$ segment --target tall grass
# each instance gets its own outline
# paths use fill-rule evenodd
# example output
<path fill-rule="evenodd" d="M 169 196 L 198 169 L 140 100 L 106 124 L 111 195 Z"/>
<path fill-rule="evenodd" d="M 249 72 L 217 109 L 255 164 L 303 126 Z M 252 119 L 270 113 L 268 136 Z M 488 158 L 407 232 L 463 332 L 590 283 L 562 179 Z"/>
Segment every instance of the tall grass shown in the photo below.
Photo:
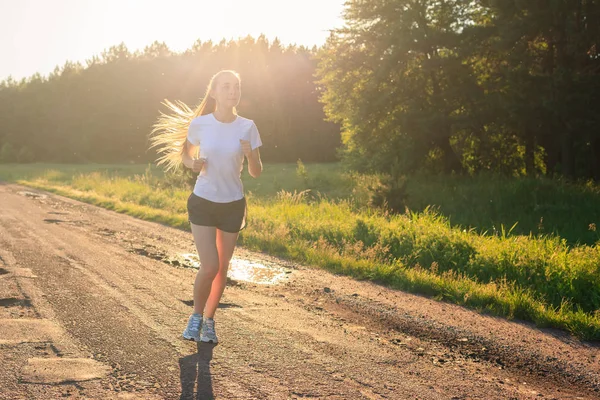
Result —
<path fill-rule="evenodd" d="M 575 185 L 557 181 L 521 179 L 479 177 L 471 180 L 454 177 L 412 177 L 405 192 L 407 212 L 394 215 L 369 205 L 378 177 L 343 173 L 337 165 L 268 165 L 259 180 L 244 179 L 249 199 L 249 225 L 240 238 L 242 245 L 363 279 L 370 279 L 399 289 L 421 293 L 497 315 L 532 321 L 539 325 L 564 329 L 584 339 L 600 340 L 600 251 L 597 233 L 592 229 L 598 221 L 594 202 L 600 190 L 592 184 Z M 0 179 L 16 181 L 69 196 L 133 215 L 187 229 L 185 204 L 191 188 L 184 177 L 163 175 L 160 171 L 145 166 L 84 166 L 85 170 L 67 166 L 39 166 L 35 167 L 3 166 L 0 170 Z M 541 207 L 547 211 L 541 217 L 556 224 L 545 231 L 528 229 L 522 225 L 536 226 L 536 217 L 529 214 Z M 563 209 L 588 208 L 567 217 L 553 216 L 551 204 L 563 204 Z M 558 234 L 569 226 L 572 237 L 567 239 Z M 454 210 L 451 218 L 443 214 L 443 210 Z M 422 199 L 431 196 L 429 205 Z M 545 195 L 536 198 L 531 192 Z M 491 198 L 495 206 L 487 205 Z"/>
<path fill-rule="evenodd" d="M 499 232 L 502 226 L 510 227 L 517 223 L 512 233 L 527 235 L 531 233 L 545 235 L 551 234 L 559 236 L 571 244 L 595 244 L 600 238 L 598 232 L 590 228 L 600 223 L 600 185 L 590 182 L 579 182 L 573 183 L 556 179 L 523 177 L 515 178 L 483 174 L 469 179 L 457 176 L 439 176 L 413 177 L 407 181 L 405 204 L 412 210 L 420 211 L 433 205 L 455 225 L 475 228 L 480 232 Z"/>

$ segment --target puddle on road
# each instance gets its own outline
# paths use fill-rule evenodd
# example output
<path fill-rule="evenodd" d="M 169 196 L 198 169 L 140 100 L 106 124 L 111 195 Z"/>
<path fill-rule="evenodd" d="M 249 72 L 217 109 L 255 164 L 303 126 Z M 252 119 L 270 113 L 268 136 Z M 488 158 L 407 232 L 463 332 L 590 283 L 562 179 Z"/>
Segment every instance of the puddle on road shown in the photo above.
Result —
<path fill-rule="evenodd" d="M 259 284 L 275 284 L 286 278 L 292 271 L 289 269 L 273 265 L 269 265 L 244 259 L 234 257 L 231 261 L 228 273 L 229 278 L 236 281 L 244 281 Z M 185 261 L 184 266 L 190 266 L 194 268 L 199 268 L 199 260 L 197 255 L 189 253 L 185 254 L 181 254 L 181 258 Z"/>
<path fill-rule="evenodd" d="M 190 253 L 184 253 L 186 254 L 181 254 L 180 256 L 183 261 L 182 266 L 190 268 L 199 268 L 200 263 L 197 255 Z"/>
<path fill-rule="evenodd" d="M 49 223 L 59 225 L 63 224 L 75 226 L 83 226 L 88 225 L 88 222 L 83 220 L 71 220 L 51 219 L 44 219 L 43 221 L 47 223 Z"/>
<path fill-rule="evenodd" d="M 234 257 L 231 261 L 228 273 L 228 278 L 235 281 L 242 281 L 260 284 L 275 284 L 285 279 L 292 273 L 291 269 L 278 266 L 274 264 L 258 262 Z M 146 257 L 160 261 L 173 266 L 198 269 L 200 264 L 198 256 L 192 253 L 185 253 L 174 256 L 170 256 L 165 252 L 152 246 L 148 246 L 143 248 L 131 248 L 129 251 Z"/>
<path fill-rule="evenodd" d="M 260 284 L 274 284 L 278 283 L 287 277 L 292 272 L 290 269 L 274 266 L 269 266 L 248 260 L 234 258 L 231 262 L 228 273 L 228 275 L 231 279 L 245 281 Z"/>
<path fill-rule="evenodd" d="M 47 198 L 47 195 L 33 192 L 29 191 L 19 191 L 18 194 L 26 197 L 30 197 L 36 199 L 43 199 Z"/>

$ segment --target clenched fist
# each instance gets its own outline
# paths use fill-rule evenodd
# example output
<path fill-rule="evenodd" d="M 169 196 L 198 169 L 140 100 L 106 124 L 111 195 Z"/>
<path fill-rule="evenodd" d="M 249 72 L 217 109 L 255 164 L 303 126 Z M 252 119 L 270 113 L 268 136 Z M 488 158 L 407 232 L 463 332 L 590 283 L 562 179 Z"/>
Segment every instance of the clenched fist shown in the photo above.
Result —
<path fill-rule="evenodd" d="M 241 139 L 240 140 L 241 147 L 243 152 L 246 157 L 249 157 L 252 151 L 250 141 Z"/>
<path fill-rule="evenodd" d="M 201 172 L 205 165 L 206 165 L 207 159 L 203 157 L 196 159 L 193 160 L 192 169 L 191 167 L 192 171 L 197 173 Z"/>

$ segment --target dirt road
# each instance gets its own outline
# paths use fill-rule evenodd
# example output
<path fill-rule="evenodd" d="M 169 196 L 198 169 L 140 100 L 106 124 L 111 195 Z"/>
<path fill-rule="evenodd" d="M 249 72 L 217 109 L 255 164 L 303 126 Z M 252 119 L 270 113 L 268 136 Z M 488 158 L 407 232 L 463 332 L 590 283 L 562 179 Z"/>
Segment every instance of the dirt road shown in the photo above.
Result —
<path fill-rule="evenodd" d="M 57 196 L 10 184 L 0 184 L 0 399 L 88 398 L 93 399 L 272 399 L 591 399 L 600 398 L 600 357 L 598 345 L 583 343 L 559 331 L 537 329 L 528 324 L 484 316 L 460 307 L 299 266 L 239 248 L 235 255 L 231 280 L 216 318 L 220 345 L 197 344 L 179 339 L 191 309 L 195 251 L 190 233 L 150 223 Z"/>

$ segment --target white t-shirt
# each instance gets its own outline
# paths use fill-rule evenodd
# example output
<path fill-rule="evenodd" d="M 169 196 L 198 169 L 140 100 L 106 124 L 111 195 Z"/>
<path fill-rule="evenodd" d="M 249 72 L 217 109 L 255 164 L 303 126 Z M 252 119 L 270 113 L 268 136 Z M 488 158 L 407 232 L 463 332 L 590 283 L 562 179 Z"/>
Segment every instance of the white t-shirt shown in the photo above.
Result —
<path fill-rule="evenodd" d="M 256 125 L 252 120 L 238 116 L 233 122 L 227 123 L 219 122 L 212 113 L 200 116 L 192 120 L 188 130 L 187 138 L 192 144 L 200 147 L 200 156 L 207 159 L 205 166 L 198 176 L 193 192 L 198 196 L 214 202 L 225 203 L 239 200 L 244 197 L 241 178 L 244 156 L 241 148 L 240 139 L 249 140 L 253 150 L 263 145 Z"/>

